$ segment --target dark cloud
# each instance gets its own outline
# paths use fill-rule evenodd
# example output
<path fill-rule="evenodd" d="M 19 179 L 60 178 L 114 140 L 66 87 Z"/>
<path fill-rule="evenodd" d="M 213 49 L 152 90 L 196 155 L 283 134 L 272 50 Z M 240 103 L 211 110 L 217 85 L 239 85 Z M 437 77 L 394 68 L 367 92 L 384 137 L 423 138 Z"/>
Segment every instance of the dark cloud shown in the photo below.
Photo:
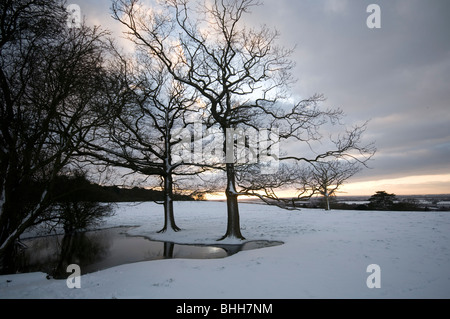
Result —
<path fill-rule="evenodd" d="M 339 1 L 298 1 L 294 2 L 286 0 L 268 4 L 257 9 L 257 19 L 278 28 L 282 35 L 280 40 L 286 45 L 298 45 L 294 58 L 298 64 L 296 70 L 299 80 L 294 89 L 298 95 L 308 95 L 319 91 L 328 97 L 327 104 L 340 107 L 346 112 L 350 122 L 371 119 L 366 136 L 376 141 L 378 152 L 372 163 L 373 169 L 361 173 L 359 179 L 396 177 L 450 172 L 450 114 L 449 110 L 450 104 L 450 43 L 448 39 L 450 27 L 450 2 L 445 0 L 439 1 L 398 0 L 364 1 L 357 0 Z M 369 29 L 366 25 L 366 8 L 369 3 L 377 3 L 381 9 L 381 29 Z"/>

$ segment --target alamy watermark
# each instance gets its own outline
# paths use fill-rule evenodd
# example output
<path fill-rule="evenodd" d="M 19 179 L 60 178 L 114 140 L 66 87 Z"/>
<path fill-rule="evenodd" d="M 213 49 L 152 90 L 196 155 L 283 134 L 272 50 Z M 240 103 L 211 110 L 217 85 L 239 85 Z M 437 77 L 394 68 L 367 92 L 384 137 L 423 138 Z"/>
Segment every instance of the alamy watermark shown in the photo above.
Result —
<path fill-rule="evenodd" d="M 250 164 L 258 164 L 261 170 L 261 174 L 272 174 L 277 172 L 279 167 L 280 139 L 278 129 L 258 129 L 251 127 L 245 129 L 241 128 L 227 128 L 225 132 L 218 128 L 212 128 L 206 129 L 201 122 L 193 122 L 193 130 L 182 128 L 174 131 L 172 139 L 178 142 L 173 149 L 172 159 L 174 163 L 192 163 L 210 165 L 221 163 Z"/>
<path fill-rule="evenodd" d="M 376 288 L 381 288 L 381 269 L 379 265 L 375 264 L 371 264 L 367 266 L 366 272 L 371 273 L 368 277 L 366 281 L 366 283 L 367 287 L 371 289 Z"/>
<path fill-rule="evenodd" d="M 81 288 L 81 270 L 79 265 L 75 264 L 69 264 L 66 270 L 68 273 L 72 273 L 67 277 L 66 284 L 69 289 L 77 288 Z"/>
<path fill-rule="evenodd" d="M 79 5 L 77 4 L 69 4 L 66 9 L 68 13 L 67 20 L 67 27 L 70 28 L 80 28 L 81 26 L 81 9 Z"/>
<path fill-rule="evenodd" d="M 366 22 L 366 24 L 369 29 L 377 29 L 381 28 L 381 9 L 379 5 L 377 4 L 371 4 L 367 7 L 366 12 L 368 13 L 372 13 L 367 17 Z"/>

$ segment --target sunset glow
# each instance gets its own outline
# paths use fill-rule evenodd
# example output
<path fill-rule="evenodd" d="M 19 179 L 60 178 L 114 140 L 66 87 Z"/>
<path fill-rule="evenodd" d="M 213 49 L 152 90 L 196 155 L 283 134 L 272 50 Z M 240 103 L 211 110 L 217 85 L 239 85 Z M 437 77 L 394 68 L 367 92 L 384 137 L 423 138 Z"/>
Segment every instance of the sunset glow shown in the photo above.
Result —
<path fill-rule="evenodd" d="M 349 183 L 344 185 L 338 191 L 337 195 L 346 196 L 368 196 L 372 195 L 377 191 L 384 190 L 390 193 L 394 193 L 397 195 L 419 195 L 442 194 L 450 194 L 450 174 L 443 174 L 441 175 L 432 175 L 412 176 L 397 178 L 366 181 Z M 219 193 L 217 194 L 209 194 L 206 196 L 207 200 L 226 200 L 226 197 L 224 193 Z M 295 196 L 295 191 L 282 191 L 278 193 L 280 197 L 290 197 Z"/>

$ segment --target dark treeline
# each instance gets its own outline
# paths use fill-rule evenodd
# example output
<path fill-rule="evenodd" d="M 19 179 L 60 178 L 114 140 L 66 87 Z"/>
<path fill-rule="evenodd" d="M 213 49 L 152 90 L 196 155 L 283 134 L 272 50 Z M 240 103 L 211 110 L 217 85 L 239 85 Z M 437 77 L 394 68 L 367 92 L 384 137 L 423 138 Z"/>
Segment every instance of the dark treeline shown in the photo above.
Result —
<path fill-rule="evenodd" d="M 330 208 L 336 210 L 386 210 L 388 209 L 381 209 L 376 207 L 372 207 L 368 204 L 360 203 L 361 204 L 353 203 L 349 204 L 344 202 L 330 201 Z M 423 206 L 413 202 L 407 201 L 402 201 L 394 204 L 388 211 L 427 211 L 432 210 L 427 206 Z M 302 208 L 323 208 L 324 205 L 323 200 L 319 200 L 306 203 L 301 205 Z M 449 210 L 444 207 L 440 210 Z"/>
<path fill-rule="evenodd" d="M 93 183 L 82 177 L 75 177 L 59 176 L 55 184 L 55 200 L 62 202 L 70 201 L 75 202 L 81 201 L 92 202 L 129 202 L 152 201 L 164 201 L 164 195 L 162 191 L 137 187 L 127 188 L 116 186 L 104 186 Z M 194 198 L 188 195 L 174 194 L 175 200 L 184 201 L 194 200 Z"/>
<path fill-rule="evenodd" d="M 384 191 L 379 191 L 367 199 L 367 203 L 360 199 L 353 201 L 351 199 L 347 202 L 341 198 L 331 197 L 330 204 L 330 209 L 341 210 L 359 210 L 392 211 L 450 211 L 450 205 L 443 204 L 439 204 L 440 201 L 448 202 L 448 197 L 443 195 L 429 196 L 398 196 L 394 194 L 389 194 Z M 304 208 L 324 208 L 326 204 L 324 198 L 314 198 L 298 206 Z"/>
<path fill-rule="evenodd" d="M 56 203 L 71 202 L 101 202 L 105 203 L 122 202 L 136 202 L 155 201 L 159 202 L 164 200 L 164 195 L 163 191 L 138 187 L 129 188 L 117 186 L 104 186 L 92 182 L 83 176 L 68 176 L 62 175 L 55 178 L 52 196 L 52 201 Z M 23 189 L 23 196 L 22 200 L 32 203 L 37 202 L 44 186 L 36 182 L 28 184 L 28 187 Z M 174 193 L 174 199 L 180 201 L 186 201 L 197 200 L 193 196 Z"/>

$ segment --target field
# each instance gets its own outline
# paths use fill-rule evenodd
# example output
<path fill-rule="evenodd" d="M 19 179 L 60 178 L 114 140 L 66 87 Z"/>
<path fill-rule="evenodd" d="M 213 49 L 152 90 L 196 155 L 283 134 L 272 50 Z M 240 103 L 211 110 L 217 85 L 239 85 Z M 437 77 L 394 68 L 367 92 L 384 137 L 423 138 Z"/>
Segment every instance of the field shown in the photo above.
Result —
<path fill-rule="evenodd" d="M 248 241 L 261 239 L 283 241 L 283 245 L 240 252 L 227 258 L 198 260 L 194 259 L 168 259 L 128 264 L 81 276 L 79 289 L 69 289 L 65 280 L 47 279 L 44 273 L 13 274 L 0 276 L 0 298 L 197 298 L 201 299 L 254 298 L 292 299 L 305 298 L 450 298 L 450 212 L 416 212 L 360 211 L 305 209 L 298 211 L 288 211 L 275 207 L 256 204 L 242 203 L 240 207 L 242 232 Z M 117 205 L 115 215 L 108 218 L 101 227 L 112 227 L 124 225 L 140 226 L 132 229 L 132 235 L 142 235 L 154 239 L 183 243 L 203 244 L 215 242 L 226 230 L 226 204 L 222 202 L 176 202 L 175 213 L 178 226 L 182 228 L 181 232 L 158 234 L 163 222 L 162 206 L 152 203 L 122 203 Z M 379 265 L 378 270 L 368 269 L 368 265 Z M 375 282 L 380 288 L 369 288 Z M 228 243 L 239 242 L 229 238 Z"/>

